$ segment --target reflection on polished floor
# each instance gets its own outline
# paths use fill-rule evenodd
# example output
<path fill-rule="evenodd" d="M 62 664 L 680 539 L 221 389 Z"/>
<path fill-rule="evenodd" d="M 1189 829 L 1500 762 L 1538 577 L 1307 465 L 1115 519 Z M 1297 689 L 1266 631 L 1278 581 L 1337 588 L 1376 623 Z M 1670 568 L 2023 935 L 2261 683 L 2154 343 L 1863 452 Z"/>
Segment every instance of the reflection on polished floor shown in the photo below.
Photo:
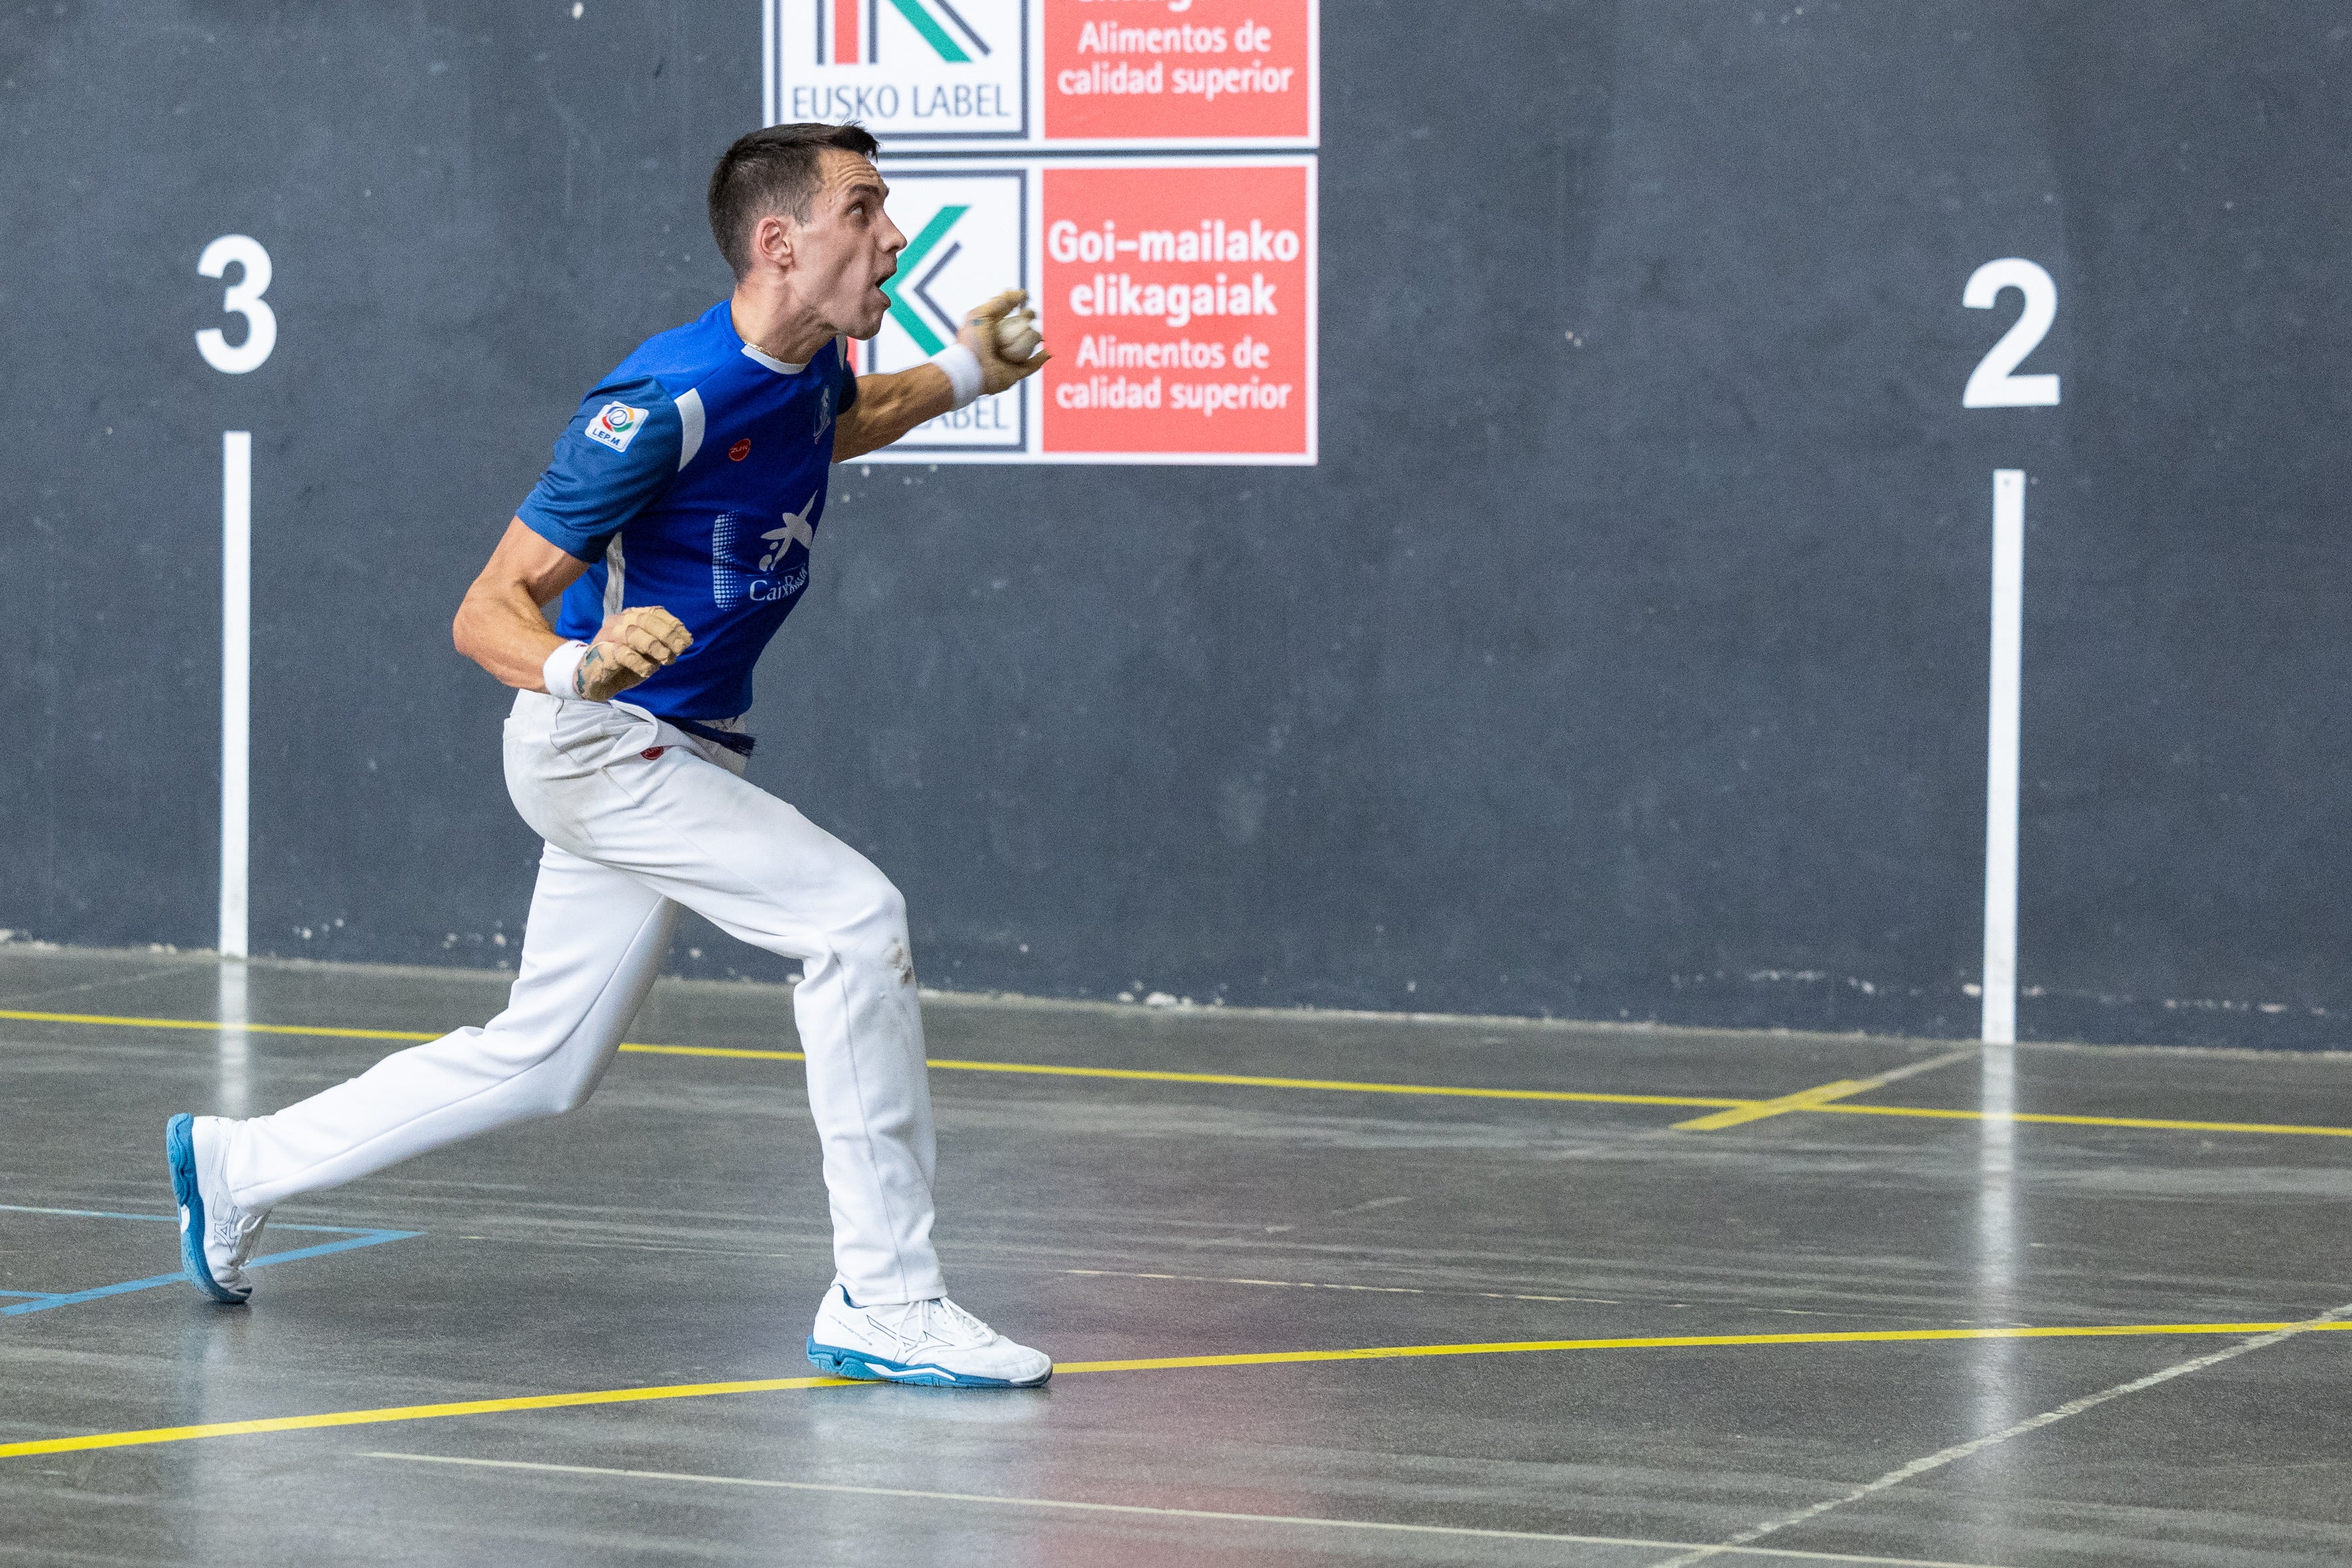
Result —
<path fill-rule="evenodd" d="M 2352 1543 L 2352 1058 L 2055 1047 L 934 999 L 928 1011 L 941 1135 L 940 1237 L 957 1298 L 1062 1363 L 1048 1390 L 995 1394 L 830 1384 L 812 1376 L 800 1344 L 829 1270 L 823 1193 L 782 991 L 666 983 L 630 1038 L 696 1050 L 625 1054 L 584 1111 L 447 1151 L 278 1212 L 252 1307 L 219 1309 L 178 1286 L 159 1134 L 171 1111 L 260 1112 L 351 1074 L 400 1042 L 495 1012 L 500 976 L 0 949 L 0 1563 L 1596 1563 L 2343 1564 Z"/>

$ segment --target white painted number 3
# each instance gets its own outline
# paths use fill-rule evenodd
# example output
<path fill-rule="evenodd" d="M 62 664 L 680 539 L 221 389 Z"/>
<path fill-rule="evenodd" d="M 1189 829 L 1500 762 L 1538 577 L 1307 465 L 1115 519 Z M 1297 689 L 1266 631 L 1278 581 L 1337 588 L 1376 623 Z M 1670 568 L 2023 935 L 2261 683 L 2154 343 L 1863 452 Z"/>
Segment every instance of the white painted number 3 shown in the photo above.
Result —
<path fill-rule="evenodd" d="M 217 237 L 205 247 L 199 259 L 198 272 L 205 278 L 221 279 L 232 264 L 241 268 L 241 277 L 225 289 L 224 312 L 244 316 L 247 326 L 242 342 L 231 344 L 219 328 L 206 328 L 194 333 L 201 355 L 211 367 L 225 374 L 242 374 L 258 368 L 269 356 L 276 342 L 277 325 L 272 309 L 262 298 L 272 279 L 271 262 L 265 247 L 248 236 L 235 234 Z"/>
<path fill-rule="evenodd" d="M 2020 289 L 2025 301 L 2019 318 L 1982 359 L 1969 378 L 1963 392 L 1964 408 L 2059 405 L 2061 379 L 2056 374 L 2014 374 L 2015 370 L 2041 342 L 2054 321 L 2058 293 L 2050 274 L 2035 262 L 2016 257 L 1989 261 L 1975 270 L 1964 289 L 1963 304 L 1969 309 L 1991 309 L 2004 289 Z"/>

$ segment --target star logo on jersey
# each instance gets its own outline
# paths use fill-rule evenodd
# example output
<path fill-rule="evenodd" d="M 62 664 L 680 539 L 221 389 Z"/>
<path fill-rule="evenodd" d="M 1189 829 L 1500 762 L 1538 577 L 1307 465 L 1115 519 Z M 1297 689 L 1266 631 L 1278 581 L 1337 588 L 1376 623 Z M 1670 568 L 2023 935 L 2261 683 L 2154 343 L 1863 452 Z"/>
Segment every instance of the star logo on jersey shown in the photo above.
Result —
<path fill-rule="evenodd" d="M 585 432 L 589 439 L 624 453 L 646 423 L 649 410 L 633 407 L 616 401 L 607 405 L 590 420 Z"/>
<path fill-rule="evenodd" d="M 813 528 L 807 518 L 815 504 L 816 497 L 814 492 L 799 513 L 787 512 L 782 514 L 785 526 L 761 534 L 761 538 L 773 548 L 760 560 L 758 570 L 763 573 L 770 571 L 785 554 L 793 543 L 798 542 L 806 550 L 813 550 Z"/>

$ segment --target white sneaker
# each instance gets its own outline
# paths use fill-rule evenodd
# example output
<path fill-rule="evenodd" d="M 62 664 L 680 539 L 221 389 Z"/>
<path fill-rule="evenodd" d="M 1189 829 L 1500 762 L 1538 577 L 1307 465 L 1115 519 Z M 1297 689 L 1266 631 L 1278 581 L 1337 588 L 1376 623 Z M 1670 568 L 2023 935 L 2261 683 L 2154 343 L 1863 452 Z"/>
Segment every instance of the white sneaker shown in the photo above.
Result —
<path fill-rule="evenodd" d="M 229 1197 L 224 1167 L 226 1156 L 225 1119 L 175 1114 L 167 1123 L 166 1151 L 179 1215 L 184 1268 L 194 1285 L 216 1300 L 236 1305 L 248 1300 L 252 1289 L 244 1270 L 259 1240 L 269 1211 L 249 1212 L 238 1208 Z"/>
<path fill-rule="evenodd" d="M 1047 1383 L 1053 1370 L 1046 1354 L 1006 1339 L 944 1297 L 904 1304 L 863 1306 L 856 1305 L 838 1280 L 827 1290 L 807 1343 L 808 1359 L 823 1373 L 839 1377 L 961 1387 L 1034 1387 Z"/>

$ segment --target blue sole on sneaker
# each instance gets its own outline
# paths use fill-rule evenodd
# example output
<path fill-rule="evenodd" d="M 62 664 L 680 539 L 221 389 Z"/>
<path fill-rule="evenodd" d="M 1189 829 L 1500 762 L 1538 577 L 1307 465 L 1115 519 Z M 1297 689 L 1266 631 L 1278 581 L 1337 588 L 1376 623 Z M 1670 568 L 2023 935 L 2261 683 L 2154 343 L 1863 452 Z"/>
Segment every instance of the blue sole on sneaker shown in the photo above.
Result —
<path fill-rule="evenodd" d="M 180 1245 L 184 1272 L 197 1288 L 215 1300 L 228 1304 L 242 1304 L 247 1297 L 226 1289 L 214 1279 L 205 1258 L 203 1245 L 207 1222 L 198 1184 L 193 1146 L 193 1115 L 183 1112 L 169 1119 L 166 1131 L 166 1152 L 180 1222 Z"/>
<path fill-rule="evenodd" d="M 1013 1388 L 1042 1386 L 1050 1380 L 1051 1369 L 1034 1382 L 1023 1383 L 955 1373 L 935 1365 L 904 1363 L 843 1348 L 821 1345 L 811 1337 L 805 1345 L 808 1358 L 820 1373 L 832 1376 L 866 1381 L 884 1381 L 921 1385 L 976 1388 Z"/>

